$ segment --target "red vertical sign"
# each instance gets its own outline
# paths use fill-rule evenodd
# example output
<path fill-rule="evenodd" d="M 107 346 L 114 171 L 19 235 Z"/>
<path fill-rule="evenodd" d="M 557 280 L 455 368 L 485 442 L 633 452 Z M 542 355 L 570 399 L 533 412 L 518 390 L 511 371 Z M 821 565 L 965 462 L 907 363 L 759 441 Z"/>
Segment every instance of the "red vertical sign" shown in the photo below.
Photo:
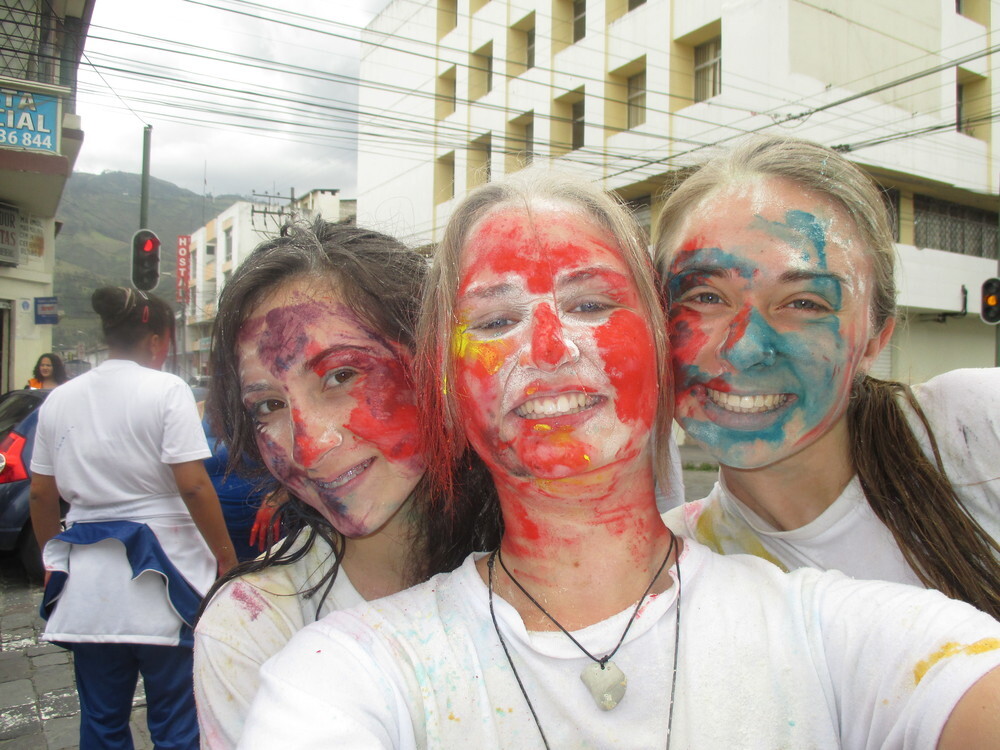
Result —
<path fill-rule="evenodd" d="M 177 254 L 176 293 L 176 301 L 186 305 L 189 299 L 190 259 L 190 250 L 191 236 L 178 236 Z"/>

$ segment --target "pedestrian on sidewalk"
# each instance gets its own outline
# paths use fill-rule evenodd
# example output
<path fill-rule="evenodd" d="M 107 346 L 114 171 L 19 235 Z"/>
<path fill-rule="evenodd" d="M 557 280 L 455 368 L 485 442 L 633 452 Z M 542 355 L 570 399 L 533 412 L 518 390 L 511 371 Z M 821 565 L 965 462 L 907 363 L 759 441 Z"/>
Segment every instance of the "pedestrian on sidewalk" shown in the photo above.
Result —
<path fill-rule="evenodd" d="M 787 568 L 839 569 L 856 578 L 886 580 L 934 588 L 1000 617 L 1000 368 L 955 370 L 912 388 L 867 374 L 892 336 L 896 307 L 893 241 L 884 197 L 873 181 L 851 162 L 828 148 L 793 138 L 757 136 L 709 162 L 673 192 L 660 215 L 656 257 L 668 304 L 678 421 L 688 434 L 721 462 L 721 480 L 708 497 L 669 512 L 665 519 L 677 533 L 689 535 L 723 553 L 754 553 Z"/>
<path fill-rule="evenodd" d="M 41 408 L 32 462 L 31 519 L 47 568 L 43 614 L 48 620 L 41 638 L 72 650 L 81 709 L 80 742 L 81 750 L 130 750 L 133 745 L 128 721 L 139 673 L 144 676 L 149 731 L 157 749 L 195 750 L 199 742 L 192 684 L 193 620 L 201 598 L 218 574 L 236 563 L 219 504 L 202 462 L 210 455 L 191 389 L 177 376 L 160 372 L 173 339 L 173 315 L 167 304 L 156 296 L 126 288 L 104 287 L 93 293 L 92 306 L 100 316 L 110 359 L 54 391 Z M 65 531 L 60 532 L 60 496 L 69 504 Z"/>

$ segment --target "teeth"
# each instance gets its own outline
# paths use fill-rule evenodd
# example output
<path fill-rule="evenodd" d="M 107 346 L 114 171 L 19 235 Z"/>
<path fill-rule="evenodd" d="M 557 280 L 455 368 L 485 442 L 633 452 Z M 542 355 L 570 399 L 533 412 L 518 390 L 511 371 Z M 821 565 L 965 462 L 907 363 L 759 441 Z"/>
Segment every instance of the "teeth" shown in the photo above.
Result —
<path fill-rule="evenodd" d="M 360 464 L 356 465 L 333 480 L 327 482 L 317 481 L 314 483 L 324 489 L 330 490 L 339 488 L 367 469 L 375 458 L 369 458 Z"/>
<path fill-rule="evenodd" d="M 735 394 L 726 393 L 706 388 L 707 395 L 714 404 L 726 410 L 738 413 L 758 413 L 772 410 L 781 407 L 788 399 L 788 394 L 764 394 L 740 396 Z"/>
<path fill-rule="evenodd" d="M 557 397 L 531 399 L 520 406 L 516 411 L 519 417 L 533 418 L 563 416 L 576 413 L 595 404 L 598 398 L 579 393 L 562 394 Z"/>

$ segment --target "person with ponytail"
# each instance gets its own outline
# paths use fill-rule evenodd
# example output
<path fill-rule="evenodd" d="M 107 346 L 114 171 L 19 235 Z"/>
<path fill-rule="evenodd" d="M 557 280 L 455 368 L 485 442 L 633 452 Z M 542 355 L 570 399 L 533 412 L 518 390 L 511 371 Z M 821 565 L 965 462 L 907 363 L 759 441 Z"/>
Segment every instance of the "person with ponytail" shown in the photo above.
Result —
<path fill-rule="evenodd" d="M 721 462 L 720 480 L 708 497 L 672 510 L 664 517 L 673 529 L 721 552 L 757 554 L 788 569 L 804 566 L 840 570 L 856 578 L 887 580 L 930 587 L 1000 617 L 1000 369 L 956 370 L 912 387 L 870 376 L 869 370 L 891 338 L 895 321 L 894 249 L 888 208 L 876 184 L 851 162 L 826 147 L 787 137 L 755 136 L 711 160 L 676 187 L 660 213 L 655 253 L 669 315 L 677 419 L 687 434 Z"/>
<path fill-rule="evenodd" d="M 215 584 L 196 627 L 195 684 L 203 747 L 218 750 L 237 746 L 258 684 L 260 666 L 283 647 L 296 631 L 329 613 L 393 593 L 460 564 L 470 551 L 492 544 L 498 523 L 487 502 L 467 503 L 451 514 L 439 502 L 425 478 L 424 442 L 411 373 L 413 336 L 427 261 L 391 237 L 359 227 L 316 220 L 312 225 L 292 224 L 254 250 L 223 288 L 214 328 L 211 361 L 212 378 L 206 410 L 215 432 L 229 448 L 230 468 L 273 496 L 274 517 L 255 526 L 267 532 L 268 548 L 260 558 L 242 564 Z M 458 482 L 460 493 L 489 499 L 494 492 L 485 470 L 467 465 Z"/>
<path fill-rule="evenodd" d="M 83 750 L 133 748 L 129 721 L 138 675 L 143 675 L 147 702 L 147 724 L 156 747 L 197 749 L 199 738 L 192 683 L 193 621 L 201 598 L 217 576 L 237 562 L 215 492 L 202 463 L 210 454 L 191 389 L 176 375 L 160 372 L 173 339 L 173 312 L 161 298 L 128 288 L 106 287 L 94 291 L 91 304 L 100 317 L 109 358 L 96 368 L 57 388 L 40 408 L 31 468 L 31 520 L 47 568 L 43 612 L 48 622 L 41 638 L 72 650 L 81 709 L 80 746 Z M 70 506 L 61 532 L 60 496 Z"/>

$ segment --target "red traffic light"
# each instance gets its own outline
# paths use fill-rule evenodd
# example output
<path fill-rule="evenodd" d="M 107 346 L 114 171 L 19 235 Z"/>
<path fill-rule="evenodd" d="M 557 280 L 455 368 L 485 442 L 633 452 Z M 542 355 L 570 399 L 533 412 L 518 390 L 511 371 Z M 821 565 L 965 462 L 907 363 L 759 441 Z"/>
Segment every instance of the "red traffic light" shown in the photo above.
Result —
<path fill-rule="evenodd" d="M 156 234 L 147 229 L 142 229 L 133 234 L 131 246 L 131 277 L 133 285 L 141 291 L 152 291 L 157 285 L 159 280 L 160 248 L 161 243 Z"/>

